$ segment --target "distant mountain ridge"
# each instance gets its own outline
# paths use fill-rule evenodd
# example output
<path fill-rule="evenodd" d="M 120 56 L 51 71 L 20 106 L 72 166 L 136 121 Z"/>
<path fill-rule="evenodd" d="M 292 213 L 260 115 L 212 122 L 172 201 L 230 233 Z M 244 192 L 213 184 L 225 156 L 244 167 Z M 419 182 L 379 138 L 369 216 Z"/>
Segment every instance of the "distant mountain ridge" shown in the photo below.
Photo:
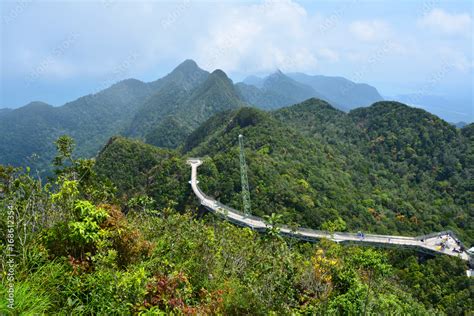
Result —
<path fill-rule="evenodd" d="M 253 104 L 259 107 L 272 109 L 298 103 L 310 98 L 317 98 L 328 102 L 338 108 L 347 111 L 354 108 L 362 106 L 367 106 L 378 101 L 382 101 L 383 97 L 379 93 L 376 88 L 364 83 L 356 83 L 342 77 L 333 77 L 317 75 L 313 76 L 300 73 L 293 73 L 283 74 L 280 70 L 264 78 L 254 76 L 250 76 L 244 79 L 242 83 L 237 84 L 243 97 L 248 103 Z"/>
<path fill-rule="evenodd" d="M 55 151 L 53 141 L 63 134 L 71 135 L 76 140 L 78 152 L 81 156 L 90 156 L 95 154 L 111 135 L 122 133 L 129 119 L 143 101 L 153 92 L 147 84 L 135 79 L 128 79 L 115 84 L 110 87 L 95 94 L 85 96 L 59 107 L 55 107 L 41 102 L 33 102 L 25 106 L 0 115 L 0 164 L 30 165 L 42 170 L 49 166 Z"/>
<path fill-rule="evenodd" d="M 375 87 L 369 85 L 364 83 L 356 83 L 343 77 L 334 77 L 318 75 L 313 76 L 300 73 L 291 73 L 287 76 L 297 81 L 305 84 L 320 92 L 330 100 L 332 100 L 336 105 L 340 105 L 344 109 L 353 109 L 359 107 L 368 106 L 383 99 Z"/>
<path fill-rule="evenodd" d="M 240 96 L 245 102 L 263 109 L 275 109 L 298 103 L 305 100 L 313 97 L 332 102 L 311 87 L 305 84 L 296 81 L 284 74 L 279 70 L 262 79 L 252 75 L 241 83 L 235 84 Z"/>

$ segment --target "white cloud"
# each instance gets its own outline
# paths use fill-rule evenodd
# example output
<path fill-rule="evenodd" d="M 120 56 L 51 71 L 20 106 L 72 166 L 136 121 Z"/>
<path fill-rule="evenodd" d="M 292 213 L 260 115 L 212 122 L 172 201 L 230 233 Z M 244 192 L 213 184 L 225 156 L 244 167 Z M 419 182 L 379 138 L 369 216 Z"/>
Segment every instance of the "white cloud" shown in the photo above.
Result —
<path fill-rule="evenodd" d="M 323 47 L 318 50 L 318 56 L 327 60 L 331 62 L 337 62 L 341 59 L 339 59 L 339 54 L 335 51 L 329 48 Z"/>
<path fill-rule="evenodd" d="M 444 61 L 444 63 L 448 64 L 450 68 L 456 70 L 460 73 L 464 73 L 466 74 L 472 71 L 473 67 L 472 68 L 473 62 L 472 57 L 469 59 L 464 53 L 448 47 L 440 47 L 437 53 L 440 60 Z"/>
<path fill-rule="evenodd" d="M 387 38 L 390 33 L 390 29 L 389 24 L 385 22 L 380 20 L 368 20 L 366 21 L 356 21 L 350 24 L 349 30 L 358 40 L 369 42 L 382 40 Z"/>
<path fill-rule="evenodd" d="M 359 5 L 359 0 L 324 5 L 286 0 L 252 1 L 224 1 L 218 2 L 183 0 L 171 1 L 148 1 L 140 5 L 129 2 L 108 0 L 113 4 L 105 8 L 102 2 L 74 1 L 66 5 L 62 2 L 41 2 L 25 11 L 12 23 L 2 28 L 1 67 L 5 82 L 14 77 L 23 82 L 33 76 L 37 82 L 81 78 L 84 82 L 117 80 L 133 77 L 147 81 L 155 80 L 168 72 L 181 61 L 188 58 L 195 59 L 201 67 L 211 71 L 219 67 L 237 79 L 249 74 L 266 74 L 278 68 L 285 72 L 299 71 L 315 74 L 339 75 L 374 84 L 380 81 L 400 82 L 405 86 L 408 77 L 412 82 L 424 79 L 426 75 L 434 71 L 442 58 L 452 61 L 453 82 L 461 83 L 472 77 L 472 45 L 466 36 L 452 38 L 414 29 L 418 22 L 399 10 L 386 14 L 377 10 L 367 11 L 372 5 Z M 438 9 L 429 11 L 419 22 L 421 26 L 445 32 L 471 32 L 471 16 L 467 14 L 448 14 Z M 59 54 L 54 54 L 68 34 L 79 33 L 80 38 Z M 386 42 L 390 42 L 390 50 L 378 57 Z M 442 47 L 459 53 L 449 55 L 439 52 Z M 453 4 L 452 9 L 462 13 L 467 11 Z M 408 11 L 412 5 L 400 4 Z M 140 56 L 128 62 L 136 54 Z M 368 16 L 363 21 L 359 16 Z M 464 76 L 457 79 L 454 75 Z"/>
<path fill-rule="evenodd" d="M 421 18 L 418 22 L 420 26 L 430 28 L 436 31 L 440 31 L 447 34 L 458 34 L 467 33 L 472 34 L 471 20 L 471 16 L 467 13 L 451 14 L 440 9 L 433 9 L 427 14 Z"/>
<path fill-rule="evenodd" d="M 206 69 L 221 68 L 229 72 L 247 70 L 254 72 L 271 71 L 277 68 L 287 71 L 301 70 L 315 67 L 317 59 L 311 48 L 311 39 L 308 32 L 309 18 L 305 9 L 298 4 L 288 0 L 278 1 L 273 0 L 257 5 L 238 6 L 230 10 L 224 7 L 216 16 L 207 33 L 201 37 L 195 44 L 198 62 Z"/>

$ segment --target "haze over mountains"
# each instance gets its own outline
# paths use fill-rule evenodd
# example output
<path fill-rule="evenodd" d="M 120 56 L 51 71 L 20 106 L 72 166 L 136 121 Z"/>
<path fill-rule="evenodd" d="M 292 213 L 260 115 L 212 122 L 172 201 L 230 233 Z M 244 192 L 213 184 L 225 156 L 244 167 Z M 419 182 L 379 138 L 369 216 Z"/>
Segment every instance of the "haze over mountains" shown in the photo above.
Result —
<path fill-rule="evenodd" d="M 13 110 L 5 109 L 0 112 L 0 163 L 17 165 L 32 164 L 44 170 L 53 157 L 54 149 L 53 141 L 62 134 L 71 135 L 77 142 L 78 154 L 82 156 L 92 156 L 96 154 L 111 135 L 122 135 L 139 139 L 160 147 L 174 148 L 178 146 L 202 123 L 216 113 L 245 106 L 255 106 L 262 109 L 271 110 L 298 103 L 310 98 L 316 98 L 327 101 L 335 107 L 345 111 L 361 106 L 368 106 L 383 99 L 376 89 L 366 84 L 355 83 L 340 77 L 312 76 L 300 73 L 286 74 L 278 71 L 264 78 L 250 77 L 236 85 L 222 70 L 216 70 L 210 73 L 202 69 L 193 60 L 186 60 L 163 78 L 147 83 L 134 79 L 127 79 L 97 93 L 85 96 L 59 107 L 55 107 L 41 102 L 33 102 L 21 108 Z"/>
<path fill-rule="evenodd" d="M 461 95 L 461 94 L 453 96 L 453 95 L 448 96 L 441 94 L 426 94 L 422 91 L 417 93 L 412 93 L 402 94 L 391 97 L 393 99 L 415 107 L 424 109 L 458 126 L 462 126 L 468 123 L 473 122 L 474 118 L 474 105 L 472 102 L 472 96 L 467 94 Z"/>
<path fill-rule="evenodd" d="M 263 108 L 276 108 L 297 103 L 312 97 L 322 99 L 343 110 L 349 110 L 357 107 L 366 106 L 384 99 L 375 88 L 366 84 L 356 83 L 342 77 L 333 77 L 317 75 L 313 76 L 302 73 L 291 73 L 286 75 L 279 71 L 264 78 L 260 78 L 256 76 L 251 76 L 247 78 L 238 86 L 249 103 L 257 105 Z"/>

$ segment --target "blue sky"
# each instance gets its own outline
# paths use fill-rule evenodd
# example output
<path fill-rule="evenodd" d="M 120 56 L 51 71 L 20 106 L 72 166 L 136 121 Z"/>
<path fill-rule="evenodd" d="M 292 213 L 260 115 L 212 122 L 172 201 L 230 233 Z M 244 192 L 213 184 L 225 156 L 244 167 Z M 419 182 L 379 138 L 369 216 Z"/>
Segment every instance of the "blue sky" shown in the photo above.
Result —
<path fill-rule="evenodd" d="M 236 82 L 251 74 L 264 75 L 279 69 L 285 72 L 301 71 L 306 73 L 344 76 L 354 81 L 372 84 L 385 96 L 409 93 L 445 96 L 452 104 L 452 110 L 472 121 L 473 59 L 473 38 L 473 1 L 370 1 L 358 0 L 336 1 L 293 1 L 287 0 L 218 2 L 185 0 L 128 2 L 117 0 L 79 1 L 53 1 L 1 1 L 1 78 L 0 107 L 18 107 L 36 99 L 58 106 L 86 94 L 98 91 L 120 80 L 131 77 L 146 81 L 151 81 L 163 76 L 185 59 L 192 58 L 205 70 L 222 69 Z"/>

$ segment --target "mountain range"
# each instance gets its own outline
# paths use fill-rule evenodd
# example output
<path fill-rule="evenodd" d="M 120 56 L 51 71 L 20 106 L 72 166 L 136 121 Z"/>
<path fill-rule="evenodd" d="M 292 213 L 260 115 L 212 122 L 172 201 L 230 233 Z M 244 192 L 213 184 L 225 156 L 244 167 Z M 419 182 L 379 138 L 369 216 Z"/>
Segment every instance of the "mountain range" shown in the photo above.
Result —
<path fill-rule="evenodd" d="M 61 135 L 66 134 L 71 135 L 76 141 L 78 154 L 87 157 L 94 156 L 111 136 L 118 135 L 135 138 L 160 147 L 175 148 L 183 144 L 188 136 L 206 120 L 213 115 L 222 111 L 248 106 L 254 106 L 266 110 L 272 110 L 298 103 L 311 98 L 323 99 L 336 108 L 347 111 L 358 106 L 366 106 L 383 99 L 376 89 L 366 84 L 355 83 L 341 77 L 312 76 L 300 73 L 283 74 L 280 70 L 264 78 L 250 77 L 236 84 L 221 70 L 216 70 L 210 73 L 202 69 L 192 60 L 186 60 L 163 78 L 147 83 L 134 79 L 123 80 L 97 93 L 85 96 L 57 108 L 41 102 L 33 102 L 25 106 L 14 110 L 4 109 L 0 111 L 0 163 L 16 165 L 29 164 L 41 171 L 47 171 L 50 162 L 54 155 L 54 140 Z"/>
<path fill-rule="evenodd" d="M 291 73 L 286 75 L 279 71 L 264 78 L 260 78 L 256 76 L 250 76 L 237 85 L 242 95 L 242 98 L 249 103 L 265 109 L 273 109 L 298 103 L 313 97 L 324 100 L 338 108 L 346 111 L 358 107 L 370 105 L 384 99 L 375 88 L 366 84 L 356 83 L 342 77 L 333 77 L 317 75 L 313 76 L 300 73 Z"/>

